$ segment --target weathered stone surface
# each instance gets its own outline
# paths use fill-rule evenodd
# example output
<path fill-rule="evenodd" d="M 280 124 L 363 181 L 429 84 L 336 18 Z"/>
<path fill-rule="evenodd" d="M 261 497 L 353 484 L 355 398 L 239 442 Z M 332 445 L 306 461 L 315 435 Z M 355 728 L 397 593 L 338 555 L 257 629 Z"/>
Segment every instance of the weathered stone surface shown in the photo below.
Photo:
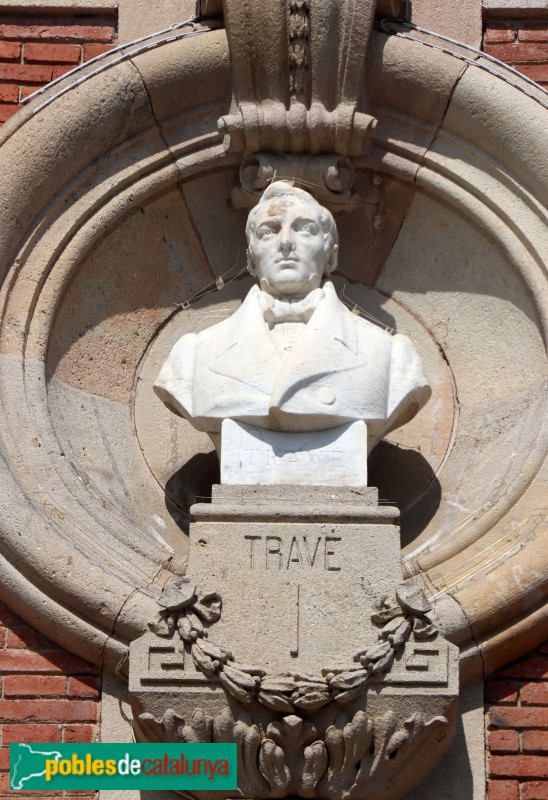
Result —
<path fill-rule="evenodd" d="M 191 575 L 200 577 L 201 585 L 214 587 L 223 596 L 223 618 L 216 630 L 217 642 L 232 649 L 234 641 L 239 640 L 238 659 L 250 663 L 260 663 L 283 672 L 291 663 L 295 670 L 318 672 L 322 667 L 339 664 L 341 651 L 354 653 L 366 644 L 360 620 L 370 616 L 377 601 L 391 590 L 399 565 L 397 546 L 398 530 L 390 525 L 372 525 L 369 529 L 357 524 L 294 523 L 290 526 L 278 523 L 212 522 L 193 523 L 191 537 Z M 265 620 L 262 608 L 268 609 L 269 619 Z M 243 618 L 245 634 L 241 639 Z"/>
<path fill-rule="evenodd" d="M 485 788 L 483 689 L 483 681 L 461 689 L 459 703 L 459 714 L 455 736 L 442 760 L 422 782 L 419 787 L 411 791 L 405 800 L 439 800 L 441 793 L 454 792 L 454 800 L 460 800 L 464 789 L 472 800 L 484 800 Z M 101 721 L 101 741 L 118 742 L 133 742 L 133 731 L 131 727 L 131 715 L 126 685 L 105 673 L 103 680 L 103 709 Z M 107 800 L 124 800 L 114 796 L 114 793 L 102 792 L 101 799 Z M 141 800 L 137 793 L 125 792 L 124 797 L 128 800 Z M 170 800 L 172 795 L 155 793 L 154 800 L 159 796 L 161 800 Z"/>
<path fill-rule="evenodd" d="M 455 592 L 464 611 L 444 618 L 452 637 L 462 642 L 463 662 L 483 669 L 481 658 L 474 661 L 467 616 L 473 617 L 487 668 L 529 646 L 545 627 L 537 598 L 543 586 L 536 547 L 546 495 L 542 439 L 534 434 L 541 416 L 540 369 L 544 319 L 542 263 L 545 231 L 537 198 L 544 197 L 544 109 L 520 92 L 472 67 L 461 78 L 462 64 L 451 57 L 376 32 L 367 71 L 368 91 L 379 119 L 373 151 L 356 160 L 356 190 L 364 198 L 347 229 L 364 228 L 343 260 L 358 300 L 364 293 L 358 282 L 373 283 L 383 263 L 363 256 L 370 243 L 387 253 L 402 229 L 389 266 L 365 305 L 382 322 L 410 331 L 431 379 L 440 367 L 431 418 L 414 421 L 372 456 L 371 473 L 378 473 L 383 496 L 402 503 L 406 542 L 426 531 L 426 538 L 407 550 L 411 570 L 426 569 L 438 592 Z M 93 429 L 94 454 L 84 455 L 87 416 L 78 414 L 76 394 L 59 395 L 54 417 L 45 390 L 43 358 L 59 346 L 57 336 L 80 307 L 70 288 L 90 253 L 101 247 L 105 267 L 97 284 L 110 274 L 109 291 L 126 293 L 135 264 L 136 283 L 148 273 L 153 291 L 167 277 L 157 263 L 167 256 L 149 258 L 148 245 L 133 247 L 141 207 L 154 206 L 161 222 L 161 202 L 180 178 L 191 220 L 182 224 L 182 237 L 174 236 L 175 217 L 168 225 L 166 249 L 173 265 L 168 314 L 224 271 L 245 266 L 240 210 L 221 214 L 238 182 L 238 164 L 223 152 L 215 121 L 228 110 L 226 45 L 221 34 L 200 36 L 194 59 L 216 43 L 203 65 L 218 64 L 218 95 L 204 72 L 185 62 L 186 44 L 170 45 L 168 89 L 163 93 L 161 57 L 150 71 L 157 109 L 166 110 L 161 132 L 174 134 L 166 149 L 137 70 L 127 63 L 113 67 L 33 116 L 39 100 L 3 127 L 0 155 L 6 200 L 0 211 L 3 286 L 1 351 L 15 355 L 2 380 L 2 528 L 8 562 L 2 562 L 2 597 L 22 605 L 28 617 L 59 641 L 92 659 L 108 652 L 114 668 L 128 639 L 142 632 L 142 613 L 169 576 L 160 566 L 173 561 L 146 526 L 125 525 L 128 519 L 149 519 L 151 499 L 184 495 L 185 508 L 169 506 L 183 529 L 194 494 L 210 494 L 215 479 L 211 444 L 174 420 L 172 428 L 152 399 L 150 431 L 135 411 L 144 460 L 136 473 L 151 483 L 146 492 L 140 479 L 127 484 L 126 473 L 102 472 L 101 428 L 130 454 L 131 413 L 122 427 L 105 412 Z M 158 311 L 145 304 L 136 317 L 105 321 L 91 314 L 80 320 L 90 342 L 92 329 L 117 330 L 137 362 L 139 348 L 131 345 L 131 329 L 136 318 L 143 349 Z M 223 297 L 239 299 L 246 293 L 230 286 L 180 315 L 181 334 L 205 327 L 221 310 Z M 511 599 L 495 612 L 482 589 L 486 573 L 497 586 L 497 571 L 511 550 L 515 578 L 500 575 Z M 193 108 L 188 123 L 186 97 L 171 90 L 188 73 L 208 92 L 208 107 Z M 155 369 L 167 355 L 170 322 L 151 341 L 130 397 L 144 397 L 147 359 L 157 344 L 164 348 Z M 124 402 L 128 402 L 131 377 L 120 362 L 105 371 L 105 388 L 124 381 Z M 428 202 L 421 213 L 405 211 L 415 183 Z M 43 479 L 54 492 L 44 519 L 43 496 L 32 494 Z M 102 302 L 90 269 L 87 284 L 99 312 Z M 172 545 L 184 552 L 184 536 L 174 521 Z M 371 184 L 378 173 L 391 188 L 385 197 Z M 69 460 L 64 443 L 80 428 Z M 161 463 L 160 435 L 167 439 L 169 456 Z M 105 316 L 117 314 L 116 303 L 104 306 Z M 376 234 L 384 206 L 391 212 Z M 102 383 L 95 373 L 90 400 Z M 135 212 L 134 225 L 125 226 L 126 214 Z M 33 353 L 39 369 L 22 359 Z M 81 570 L 70 558 L 83 553 Z M 508 319 L 512 337 L 497 321 Z M 199 242 L 186 250 L 181 238 Z M 83 392 L 90 373 L 82 367 Z"/>
<path fill-rule="evenodd" d="M 221 431 L 221 482 L 231 484 L 272 484 L 342 486 L 367 486 L 367 429 L 364 422 L 357 422 L 323 431 L 305 433 L 266 431 L 229 420 L 224 420 Z"/>
<path fill-rule="evenodd" d="M 281 501 L 292 509 L 303 508 L 303 513 L 316 515 L 324 512 L 325 507 L 335 504 L 339 507 L 339 513 L 344 515 L 346 506 L 373 507 L 373 513 L 380 514 L 378 491 L 376 487 L 308 486 L 304 495 L 300 487 L 278 486 L 274 485 L 264 486 L 253 484 L 243 486 L 222 484 L 212 486 L 211 498 L 214 504 L 228 503 L 235 507 L 245 508 L 246 513 L 269 506 Z M 193 510 L 195 517 L 199 518 L 207 508 L 205 504 L 195 506 Z M 391 514 L 390 519 L 397 519 L 399 513 L 396 507 L 384 507 L 383 511 L 390 510 Z"/>
<path fill-rule="evenodd" d="M 139 197 L 173 182 L 178 175 L 162 142 L 140 76 L 132 66 L 124 63 L 115 72 L 90 82 L 86 90 L 87 104 L 82 103 L 78 88 L 63 94 L 61 117 L 70 128 L 57 145 L 52 145 L 55 110 L 48 107 L 47 118 L 24 111 L 3 133 L 2 157 L 7 158 L 14 200 L 26 194 L 30 203 L 23 212 L 15 201 L 4 208 L 2 258 L 8 263 L 15 246 L 34 234 L 38 214 L 42 255 L 38 242 L 20 272 L 21 283 L 1 296 L 12 323 L 2 330 L 1 352 L 14 354 L 25 340 L 26 355 L 36 357 L 22 365 L 18 355 L 6 357 L 2 365 L 3 378 L 11 375 L 6 385 L 14 398 L 25 383 L 33 383 L 36 429 L 31 427 L 24 403 L 9 401 L 14 434 L 19 424 L 28 434 L 19 437 L 18 451 L 32 454 L 22 482 L 28 482 L 29 500 L 20 492 L 19 502 L 12 502 L 8 471 L 3 484 L 5 552 L 10 561 L 3 566 L 2 590 L 39 624 L 41 619 L 50 636 L 93 661 L 105 658 L 113 667 L 120 659 L 123 638 L 140 632 L 142 613 L 154 591 L 145 590 L 138 600 L 140 588 L 153 587 L 156 576 L 162 584 L 161 563 L 171 561 L 172 551 L 149 541 L 129 521 L 128 491 L 119 470 L 110 481 L 99 466 L 105 441 L 91 456 L 91 462 L 106 483 L 99 489 L 86 473 L 85 441 L 74 442 L 76 459 L 67 458 L 43 412 L 46 401 L 43 358 L 52 339 L 51 322 L 74 267 L 102 236 Z M 49 144 L 29 152 L 30 139 L 16 135 L 26 118 L 28 129 L 41 130 Z M 33 576 L 34 565 L 18 573 L 12 565 L 20 565 L 32 550 L 38 559 L 56 555 L 51 565 L 38 568 L 38 579 Z M 79 428 L 65 396 L 62 427 L 70 416 L 65 432 Z M 32 337 L 27 335 L 33 313 L 28 314 L 28 297 L 35 314 Z M 123 429 L 117 416 L 109 424 L 116 429 L 115 440 Z M 128 624 L 118 613 L 124 606 L 133 621 Z M 108 270 L 113 273 L 112 248 L 107 248 Z M 90 136 L 89 118 L 97 122 L 96 136 Z M 68 605 L 74 609 L 71 625 L 66 622 Z M 110 90 L 116 96 L 115 109 L 109 107 Z M 149 486 L 142 497 L 155 493 L 148 474 Z M 76 327 L 80 335 L 86 324 L 81 317 Z M 37 537 L 39 547 L 28 547 L 31 538 Z M 100 291 L 93 311 L 101 310 Z M 43 269 L 50 281 L 35 277 Z M 43 548 L 45 523 L 49 548 Z M 29 196 L 26 188 L 31 180 L 34 190 Z M 40 284 L 40 297 L 35 299 L 34 290 Z M 21 521 L 22 516 L 25 539 L 20 537 Z M 52 459 L 64 476 L 60 480 Z M 106 456 L 109 469 L 115 459 Z M 74 586 L 83 580 L 83 592 Z M 102 122 L 106 112 L 110 123 Z M 86 375 L 83 358 L 81 374 Z M 68 540 L 63 531 L 70 528 Z M 113 635 L 116 619 L 120 623 Z M 113 480 L 117 488 L 112 496 Z"/>
<path fill-rule="evenodd" d="M 485 800 L 485 729 L 484 706 L 484 686 L 481 680 L 461 689 L 459 700 L 459 716 L 454 739 L 440 762 L 416 789 L 405 795 L 405 800 L 438 800 L 442 797 L 446 800 Z"/>
<path fill-rule="evenodd" d="M 221 138 L 217 130 L 217 116 L 225 110 L 230 89 L 230 63 L 225 31 L 211 30 L 199 36 L 192 37 L 182 42 L 174 42 L 163 47 L 139 54 L 132 60 L 139 72 L 146 90 L 158 125 L 164 140 L 176 159 L 187 150 L 187 141 L 196 138 L 201 140 L 201 145 L 220 143 Z M 181 115 L 181 97 L 185 98 L 185 114 Z M 205 48 L 202 38 L 207 38 L 208 42 Z M 208 76 L 208 81 L 202 79 L 205 72 Z M 181 59 L 185 66 L 181 70 Z M 206 22 L 204 30 L 209 27 Z"/>
<path fill-rule="evenodd" d="M 158 332 L 175 308 L 234 265 L 244 266 L 243 239 L 234 233 L 242 212 L 222 212 L 238 182 L 236 161 L 223 153 L 215 120 L 230 111 L 229 62 L 225 35 L 221 32 L 136 59 L 61 97 L 45 112 L 22 111 L 2 132 L 6 200 L 1 212 L 3 289 L 2 371 L 2 530 L 6 560 L 1 563 L 0 593 L 56 640 L 115 669 L 128 642 L 143 631 L 143 615 L 182 565 L 158 535 L 183 557 L 185 516 L 195 493 L 211 493 L 211 445 L 202 437 L 190 438 L 183 423 L 145 420 L 160 413 L 146 397 L 151 385 L 150 362 L 165 344 Z M 339 226 L 353 236 L 343 268 L 352 281 L 375 284 L 373 311 L 391 327 L 408 324 L 437 394 L 428 417 L 394 433 L 374 464 L 385 496 L 401 491 L 409 572 L 422 572 L 430 594 L 451 593 L 435 606 L 448 635 L 462 644 L 462 660 L 468 678 L 526 650 L 545 632 L 545 550 L 541 547 L 546 491 L 542 434 L 545 320 L 545 163 L 539 143 L 546 135 L 540 106 L 505 83 L 447 56 L 376 33 L 370 55 L 368 90 L 378 122 L 372 149 L 355 162 L 360 203 Z M 273 720 L 263 716 L 260 737 L 297 744 L 285 792 L 300 786 L 301 740 L 311 733 L 299 713 L 321 713 L 329 691 L 309 678 L 305 692 L 289 702 L 282 682 L 266 683 L 264 694 L 272 707 L 289 718 L 266 731 Z M 381 702 L 365 718 L 351 707 L 366 668 L 361 662 L 355 673 L 345 669 L 333 684 L 347 703 L 343 729 L 364 748 L 371 731 L 388 744 Z M 228 687 L 245 698 L 245 684 L 256 686 L 261 665 L 238 665 L 222 671 Z M 395 741 L 400 741 L 413 714 L 400 692 L 393 704 Z M 384 633 L 398 643 L 410 626 L 385 608 Z M 328 741 L 314 749 L 312 775 L 328 794 L 334 784 L 320 774 Z M 200 314 L 219 314 L 223 304 L 210 302 L 186 315 L 191 334 L 203 326 Z M 258 788 L 271 786 L 273 745 L 264 746 Z M 324 503 L 327 529 L 356 524 L 333 510 L 330 496 Z M 439 31 L 454 18 L 426 19 L 418 1 L 415 20 Z M 204 712 L 182 725 L 201 733 L 210 725 Z M 267 520 L 254 518 L 248 525 L 285 525 L 263 506 Z M 391 659 L 389 638 L 367 653 Z M 465 3 L 462 11 L 475 26 L 478 3 Z M 206 617 L 216 613 L 211 598 L 196 608 Z M 393 676 L 405 674 L 406 657 L 392 662 Z M 133 432 L 134 419 L 145 458 L 141 460 Z M 412 624 L 418 642 L 430 627 Z M 184 506 L 163 506 L 184 493 Z M 415 738 L 421 753 L 429 751 L 429 741 Z M 211 649 L 201 657 L 205 670 L 213 660 Z M 423 721 L 442 710 L 432 702 Z M 402 689 L 386 681 L 378 693 Z M 242 722 L 248 744 L 256 731 Z M 216 523 L 204 513 L 199 526 Z M 397 240 L 386 270 L 382 264 Z M 376 253 L 363 258 L 372 241 Z"/>
<path fill-rule="evenodd" d="M 118 34 L 120 43 L 128 42 L 143 36 L 168 27 L 174 23 L 193 17 L 196 9 L 196 3 L 192 0 L 165 0 L 161 3 L 152 5 L 143 0 L 118 0 Z"/>
<path fill-rule="evenodd" d="M 407 610 L 416 614 L 421 615 L 430 611 L 432 607 L 431 603 L 427 601 L 427 599 L 423 592 L 410 582 L 401 584 L 396 591 L 396 596 L 400 605 Z"/>
<path fill-rule="evenodd" d="M 374 121 L 367 112 L 367 98 L 360 91 L 361 78 L 374 12 L 374 3 L 364 0 L 353 3 L 343 0 L 335 6 L 329 3 L 302 3 L 285 5 L 267 0 L 259 6 L 243 6 L 236 0 L 228 0 L 224 5 L 224 18 L 228 33 L 232 60 L 233 98 L 231 113 L 220 118 L 220 128 L 226 135 L 226 148 L 234 152 L 318 153 L 329 152 L 345 155 L 361 153 Z M 330 60 L 344 58 L 344 69 L 332 70 Z"/>
<path fill-rule="evenodd" d="M 449 0 L 433 3 L 428 0 L 414 0 L 411 20 L 414 24 L 477 48 L 481 48 L 482 32 L 482 0 L 465 0 L 456 6 Z"/>
<path fill-rule="evenodd" d="M 516 649 L 528 639 L 531 647 L 536 640 L 535 623 L 541 613 L 537 606 L 543 570 L 538 563 L 532 569 L 537 541 L 541 534 L 545 450 L 543 423 L 545 355 L 542 339 L 546 316 L 545 300 L 539 268 L 547 245 L 542 212 L 545 164 L 542 155 L 536 158 L 534 141 L 540 135 L 541 115 L 531 103 L 531 125 L 514 127 L 514 120 L 507 126 L 500 117 L 500 108 L 511 93 L 518 107 L 522 107 L 526 98 L 503 81 L 491 78 L 492 102 L 485 105 L 476 89 L 485 82 L 479 69 L 470 68 L 459 83 L 439 137 L 419 175 L 418 184 L 427 187 L 430 193 L 449 192 L 462 211 L 482 230 L 476 240 L 478 249 L 482 237 L 497 239 L 497 248 L 482 245 L 489 257 L 476 266 L 472 253 L 465 255 L 466 244 L 477 238 L 471 229 L 457 233 L 462 223 L 457 218 L 447 226 L 456 234 L 454 247 L 447 250 L 447 235 L 426 283 L 412 287 L 413 302 L 423 319 L 438 327 L 442 319 L 455 323 L 461 313 L 463 326 L 451 324 L 440 341 L 454 370 L 457 395 L 461 403 L 459 429 L 453 452 L 445 464 L 442 482 L 446 487 L 444 494 L 464 508 L 453 507 L 447 538 L 436 532 L 433 547 L 417 547 L 423 569 L 428 568 L 436 585 L 450 588 L 472 616 L 483 621 L 490 594 L 479 581 L 470 583 L 470 576 L 481 574 L 482 553 L 489 553 L 493 584 L 499 584 L 516 534 L 524 544 L 515 557 L 532 582 L 525 592 L 530 610 L 530 625 L 508 628 L 504 634 Z M 483 499 L 475 493 L 477 482 L 462 494 L 448 489 L 457 482 L 463 488 L 462 475 L 472 476 L 460 459 L 466 454 L 474 462 L 465 429 L 478 445 L 477 465 L 484 476 L 490 472 L 497 478 L 487 485 Z M 514 580 L 502 603 L 495 603 L 500 619 L 523 614 L 523 582 Z M 471 299 L 476 308 L 467 304 L 460 314 L 448 306 L 463 299 L 451 275 L 463 268 L 452 262 L 451 252 L 459 252 L 459 263 L 468 271 L 467 287 L 474 287 Z M 480 640 L 484 656 L 492 665 L 500 638 Z M 501 182 L 493 176 L 512 173 L 523 188 L 519 200 L 507 182 Z M 513 219 L 520 219 L 517 237 L 501 222 L 510 203 Z M 420 298 L 429 293 L 428 306 L 432 309 L 432 289 L 442 277 L 436 297 L 436 321 Z M 443 224 L 427 212 L 429 235 L 439 236 Z M 487 338 L 494 346 L 492 362 L 486 348 L 475 348 L 480 338 Z M 396 247 L 389 264 L 404 266 L 403 252 Z M 399 242 L 407 248 L 411 229 L 404 226 Z M 494 354 L 499 341 L 512 358 Z M 412 288 L 401 271 L 398 286 Z M 479 109 L 473 134 L 468 122 Z M 485 319 L 489 326 L 482 333 L 477 328 Z M 504 381 L 500 385 L 500 363 L 504 363 Z M 490 214 L 485 212 L 487 197 L 492 205 Z M 499 128 L 505 144 L 493 132 Z M 519 608 L 513 601 L 518 594 L 521 598 Z M 492 166 L 486 170 L 485 152 Z M 441 570 L 431 569 L 439 559 Z M 417 211 L 425 201 L 417 199 Z M 523 293 L 524 283 L 531 289 Z M 414 218 L 413 208 L 407 222 Z"/>
<path fill-rule="evenodd" d="M 182 578 L 165 588 L 158 600 L 158 604 L 167 611 L 177 611 L 189 605 L 195 597 L 196 585 L 187 578 Z"/>
<path fill-rule="evenodd" d="M 63 114 L 68 133 L 58 141 L 55 133 L 58 122 L 55 114 L 40 112 L 34 116 L 27 106 L 2 129 L 2 160 L 10 164 L 5 191 L 14 192 L 14 202 L 3 208 L 0 241 L 1 253 L 0 270 L 3 275 L 14 255 L 14 248 L 20 244 L 20 236 L 34 221 L 45 205 L 87 166 L 113 147 L 149 129 L 154 123 L 149 101 L 137 71 L 130 64 L 121 64 L 115 75 L 104 73 L 93 80 L 86 88 L 86 101 L 82 103 L 82 88 L 76 88 L 64 95 Z M 48 142 L 56 141 L 55 147 L 36 148 L 36 143 L 41 136 Z M 94 119 L 98 125 L 92 138 L 89 134 L 89 119 Z M 51 90 L 34 104 L 35 108 L 55 90 Z M 13 135 L 24 123 L 25 131 L 19 136 Z M 153 144 L 164 150 L 164 144 L 157 140 Z M 34 186 L 30 198 L 26 190 L 29 185 Z M 118 97 L 118 103 L 105 101 L 109 98 Z"/>
<path fill-rule="evenodd" d="M 203 281 L 213 278 L 194 233 L 193 225 L 176 185 L 163 195 L 129 210 L 81 262 L 77 273 L 69 283 L 54 322 L 47 362 L 48 374 L 71 387 L 126 404 L 131 395 L 136 372 L 144 350 L 158 328 L 170 313 L 175 300 L 191 296 L 199 290 Z M 192 262 L 197 269 L 194 273 L 181 269 L 181 262 L 186 265 Z M 117 268 L 113 271 L 110 253 L 117 252 Z M 145 250 L 148 256 L 143 260 L 139 257 Z"/>
<path fill-rule="evenodd" d="M 538 327 L 540 317 L 530 296 L 522 292 L 520 278 L 497 250 L 489 247 L 474 227 L 456 214 L 450 219 L 437 213 L 433 203 L 424 195 L 417 195 L 397 244 L 379 280 L 379 288 L 392 292 L 404 303 L 411 302 L 425 325 L 431 329 L 443 348 L 450 365 L 458 399 L 459 432 L 440 475 L 444 495 L 430 524 L 420 538 L 407 552 L 414 557 L 431 534 L 436 538 L 436 550 L 445 543 L 436 515 L 443 515 L 448 547 L 454 552 L 462 548 L 463 538 L 474 528 L 471 524 L 457 537 L 450 534 L 452 530 L 491 500 L 508 506 L 509 498 L 504 487 L 525 470 L 534 450 L 543 409 L 544 347 Z M 409 259 L 420 243 L 425 247 L 421 271 L 411 271 Z M 465 277 L 470 295 L 463 296 L 459 289 L 462 273 Z M 506 355 L 510 350 L 520 356 L 510 362 Z M 432 556 L 426 554 L 423 569 L 432 564 Z M 500 363 L 505 363 L 504 380 L 501 385 Z M 490 341 L 490 348 L 479 347 L 478 342 Z M 469 446 L 471 441 L 477 442 L 477 448 Z"/>

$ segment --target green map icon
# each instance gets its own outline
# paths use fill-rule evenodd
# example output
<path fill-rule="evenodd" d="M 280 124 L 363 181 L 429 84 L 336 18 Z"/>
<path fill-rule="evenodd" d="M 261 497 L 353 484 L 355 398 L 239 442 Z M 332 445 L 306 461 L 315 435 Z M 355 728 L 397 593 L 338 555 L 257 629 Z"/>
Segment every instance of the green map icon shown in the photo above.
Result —
<path fill-rule="evenodd" d="M 33 780 L 45 778 L 46 768 L 45 764 L 46 760 L 58 760 L 62 758 L 61 752 L 44 748 L 46 747 L 34 744 L 18 744 L 10 747 L 10 790 L 33 790 Z"/>

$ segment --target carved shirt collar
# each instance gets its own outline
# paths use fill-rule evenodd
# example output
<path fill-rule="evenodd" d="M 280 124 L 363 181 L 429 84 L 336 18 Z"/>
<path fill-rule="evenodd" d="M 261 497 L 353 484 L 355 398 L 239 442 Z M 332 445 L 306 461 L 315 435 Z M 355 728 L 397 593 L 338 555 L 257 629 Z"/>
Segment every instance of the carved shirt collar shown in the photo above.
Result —
<path fill-rule="evenodd" d="M 277 324 L 283 322 L 298 322 L 307 323 L 316 309 L 318 305 L 325 296 L 325 291 L 321 288 L 317 288 L 303 298 L 277 298 L 263 291 L 259 291 L 257 295 L 258 302 L 261 309 L 264 314 L 265 321 L 271 324 Z"/>

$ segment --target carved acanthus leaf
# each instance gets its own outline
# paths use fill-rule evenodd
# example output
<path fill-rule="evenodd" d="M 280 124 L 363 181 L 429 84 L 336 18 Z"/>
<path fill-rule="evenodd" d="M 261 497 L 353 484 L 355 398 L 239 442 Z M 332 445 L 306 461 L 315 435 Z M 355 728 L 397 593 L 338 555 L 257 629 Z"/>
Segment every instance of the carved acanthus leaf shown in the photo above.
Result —
<path fill-rule="evenodd" d="M 392 711 L 371 718 L 365 711 L 358 711 L 352 716 L 342 714 L 320 735 L 316 726 L 293 713 L 270 723 L 264 732 L 249 713 L 241 712 L 236 720 L 228 708 L 214 718 L 197 708 L 187 721 L 169 708 L 159 720 L 147 713 L 139 715 L 139 727 L 151 741 L 218 743 L 236 742 L 238 746 L 239 774 L 246 785 L 239 785 L 242 795 L 281 798 L 289 796 L 310 797 L 320 796 L 332 800 L 361 800 L 375 795 L 379 785 L 387 785 L 426 745 L 436 731 L 448 725 L 448 719 L 436 715 L 427 721 L 419 711 L 400 723 Z"/>
<path fill-rule="evenodd" d="M 335 800 L 342 796 L 351 800 L 365 799 L 374 796 L 380 785 L 388 785 L 392 775 L 396 776 L 409 761 L 411 757 L 416 757 L 434 731 L 449 724 L 444 716 L 436 716 L 425 722 L 422 714 L 417 712 L 400 725 L 392 711 L 373 719 L 369 718 L 364 711 L 359 711 L 350 719 L 345 715 L 340 715 L 334 724 L 326 730 L 325 739 L 329 762 L 328 770 L 319 787 L 319 795 Z"/>

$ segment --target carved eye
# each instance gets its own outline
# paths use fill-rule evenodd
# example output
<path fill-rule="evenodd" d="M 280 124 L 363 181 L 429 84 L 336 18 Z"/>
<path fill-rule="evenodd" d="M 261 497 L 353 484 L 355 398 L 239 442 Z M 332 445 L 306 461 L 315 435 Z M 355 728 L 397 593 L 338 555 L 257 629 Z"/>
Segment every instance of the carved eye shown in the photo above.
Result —
<path fill-rule="evenodd" d="M 256 232 L 256 237 L 260 239 L 262 238 L 273 235 L 275 232 L 273 228 L 269 226 L 265 225 L 260 225 Z"/>
<path fill-rule="evenodd" d="M 315 222 L 311 221 L 305 221 L 299 226 L 299 230 L 303 232 L 308 233 L 312 235 L 316 235 L 319 230 L 318 226 Z"/>

